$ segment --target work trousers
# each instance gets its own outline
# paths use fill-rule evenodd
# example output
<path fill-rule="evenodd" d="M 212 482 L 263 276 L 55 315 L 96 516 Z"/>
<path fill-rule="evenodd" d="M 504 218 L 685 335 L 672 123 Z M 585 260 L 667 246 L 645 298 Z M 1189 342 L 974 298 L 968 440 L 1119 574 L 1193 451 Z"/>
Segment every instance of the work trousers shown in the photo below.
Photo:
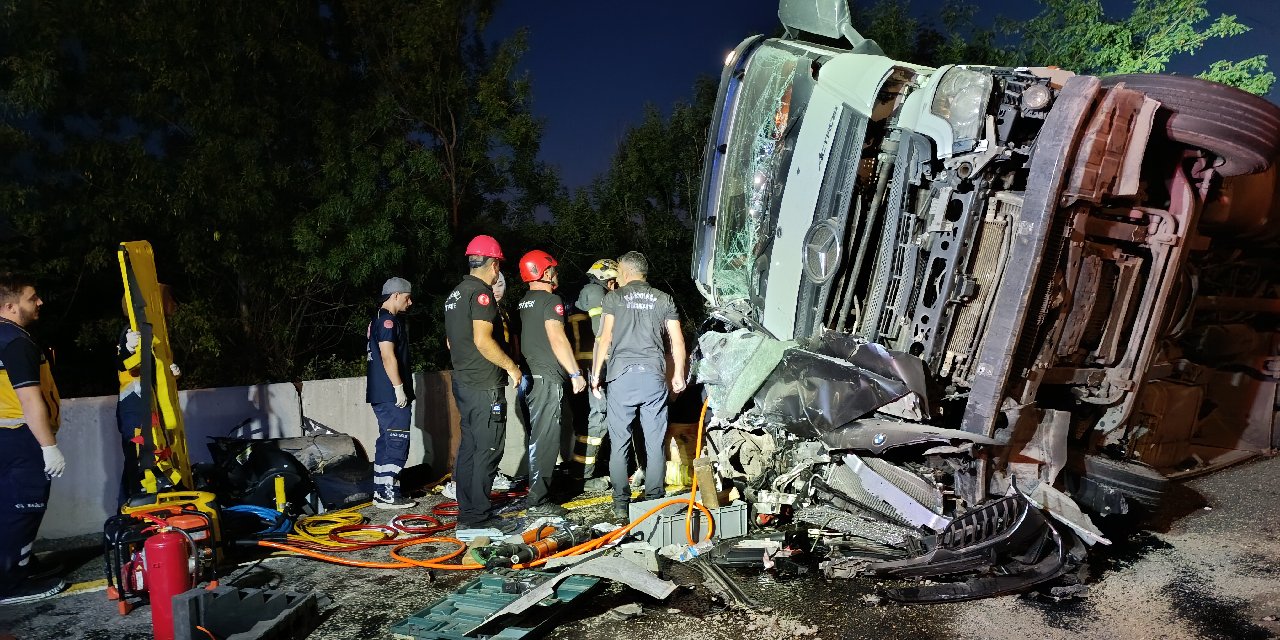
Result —
<path fill-rule="evenodd" d="M 549 493 L 562 440 L 561 436 L 564 412 L 564 381 L 558 375 L 532 374 L 532 387 L 525 396 L 530 430 L 528 449 L 529 463 L 529 488 L 527 504 L 531 507 L 546 504 Z"/>
<path fill-rule="evenodd" d="M 600 448 L 608 432 L 607 411 L 607 398 L 602 390 L 602 397 L 598 398 L 588 390 L 587 396 L 590 410 L 587 422 L 587 431 L 585 435 L 578 435 L 575 443 L 574 456 L 575 462 L 581 465 L 582 479 L 589 479 L 594 477 L 596 464 Z"/>
<path fill-rule="evenodd" d="M 507 425 L 502 454 L 499 464 L 499 472 L 511 478 L 527 477 L 529 472 L 528 465 L 528 419 L 527 412 L 523 410 L 525 402 L 523 393 L 508 384 L 503 390 L 509 408 L 506 425 Z"/>
<path fill-rule="evenodd" d="M 645 479 L 645 499 L 658 498 L 664 496 L 665 460 L 663 445 L 668 424 L 667 408 L 668 390 L 664 376 L 659 369 L 651 365 L 632 364 L 608 383 L 607 415 L 610 444 L 609 470 L 615 504 L 625 504 L 631 500 L 627 477 L 628 463 L 632 453 L 632 423 L 638 412 L 646 450 Z"/>
<path fill-rule="evenodd" d="M 24 425 L 16 428 L 0 428 L 0 596 L 6 595 L 21 584 L 31 556 L 34 541 L 47 507 L 51 484 L 44 471 L 43 456 L 38 442 L 29 428 Z"/>
<path fill-rule="evenodd" d="M 142 493 L 143 464 L 152 465 L 154 447 L 151 444 L 151 412 L 139 395 L 130 394 L 118 400 L 116 411 L 117 426 L 120 433 L 123 462 L 118 493 L 118 505 L 125 505 L 130 497 Z M 133 441 L 140 430 L 141 443 Z"/>
<path fill-rule="evenodd" d="M 394 402 L 371 403 L 379 428 L 379 436 L 375 445 L 374 468 L 374 489 L 378 494 L 388 498 L 398 497 L 398 478 L 408 458 L 410 443 L 410 431 L 412 411 L 412 402 L 402 408 L 396 406 Z"/>
<path fill-rule="evenodd" d="M 454 469 L 454 475 L 459 512 L 457 522 L 464 524 L 474 524 L 491 517 L 493 512 L 490 495 L 504 443 L 507 408 L 504 388 L 476 389 L 460 384 L 455 378 L 452 385 L 453 394 L 459 411 L 461 436 Z"/>

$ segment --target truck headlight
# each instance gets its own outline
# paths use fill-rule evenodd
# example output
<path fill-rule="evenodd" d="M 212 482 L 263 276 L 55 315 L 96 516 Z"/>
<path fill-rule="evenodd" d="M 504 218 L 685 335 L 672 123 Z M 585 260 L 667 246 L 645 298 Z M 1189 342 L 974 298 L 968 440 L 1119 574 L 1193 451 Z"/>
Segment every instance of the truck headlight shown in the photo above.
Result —
<path fill-rule="evenodd" d="M 955 143 L 968 145 L 967 141 L 976 140 L 980 134 L 993 84 L 992 78 L 987 74 L 960 67 L 955 67 L 948 71 L 940 81 L 932 102 L 931 112 L 947 121 L 951 126 Z"/>

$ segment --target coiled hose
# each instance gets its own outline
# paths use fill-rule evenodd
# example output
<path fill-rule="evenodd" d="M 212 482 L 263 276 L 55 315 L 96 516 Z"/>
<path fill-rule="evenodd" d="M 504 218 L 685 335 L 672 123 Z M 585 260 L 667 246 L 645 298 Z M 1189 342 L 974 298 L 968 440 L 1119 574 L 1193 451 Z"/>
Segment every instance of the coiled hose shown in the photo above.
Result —
<path fill-rule="evenodd" d="M 423 568 L 451 571 L 483 569 L 484 565 L 475 558 L 466 558 L 462 564 L 449 564 L 466 551 L 466 544 L 458 539 L 431 535 L 453 528 L 457 523 L 441 523 L 436 516 L 457 516 L 457 502 L 444 502 L 433 508 L 433 515 L 415 514 L 400 514 L 384 525 L 367 524 L 365 517 L 358 510 L 368 507 L 367 503 L 339 511 L 301 518 L 294 524 L 294 532 L 286 536 L 288 543 L 257 539 L 256 545 L 345 566 L 384 569 Z M 649 510 L 634 521 L 605 535 L 528 563 L 513 565 L 514 570 L 541 566 L 553 558 L 582 554 L 620 540 L 639 524 L 670 505 L 687 504 L 686 536 L 690 544 L 696 543 L 691 533 L 693 509 L 699 510 L 709 524 L 704 541 L 714 535 L 714 522 L 710 510 L 696 500 L 697 474 L 694 470 L 690 497 L 667 500 Z M 389 554 L 395 562 L 376 562 L 344 558 L 333 554 L 369 549 L 377 546 L 391 546 Z M 405 555 L 409 548 L 429 544 L 456 545 L 455 549 L 433 557 L 419 559 Z M 708 402 L 704 401 L 698 423 L 697 454 L 700 455 Z M 511 498 L 523 496 L 525 492 L 493 493 L 494 498 Z"/>

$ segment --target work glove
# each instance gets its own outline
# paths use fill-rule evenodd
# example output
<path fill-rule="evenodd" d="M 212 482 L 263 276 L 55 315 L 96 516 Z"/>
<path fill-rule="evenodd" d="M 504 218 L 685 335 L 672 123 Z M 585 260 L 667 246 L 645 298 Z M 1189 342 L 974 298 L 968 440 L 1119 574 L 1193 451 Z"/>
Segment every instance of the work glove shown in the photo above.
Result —
<path fill-rule="evenodd" d="M 125 345 L 127 351 L 131 354 L 135 353 L 140 345 L 141 335 L 138 331 L 127 331 Z"/>
<path fill-rule="evenodd" d="M 60 477 L 63 473 L 66 466 L 66 460 L 56 444 L 41 447 L 44 463 L 44 471 L 50 477 Z"/>
<path fill-rule="evenodd" d="M 409 402 L 403 384 L 399 384 L 397 385 L 393 385 L 393 389 L 396 397 L 396 401 L 395 403 L 398 408 L 403 408 L 407 406 Z"/>
<path fill-rule="evenodd" d="M 172 373 L 174 377 L 180 377 L 182 374 L 180 369 L 178 365 L 174 364 L 170 364 L 169 368 Z"/>

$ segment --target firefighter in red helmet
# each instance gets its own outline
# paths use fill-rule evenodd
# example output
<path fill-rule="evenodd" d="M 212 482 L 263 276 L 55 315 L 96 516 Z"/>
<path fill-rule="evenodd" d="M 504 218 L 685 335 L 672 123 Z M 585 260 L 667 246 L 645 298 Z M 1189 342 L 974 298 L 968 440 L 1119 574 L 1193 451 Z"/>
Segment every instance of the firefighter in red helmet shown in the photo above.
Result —
<path fill-rule="evenodd" d="M 445 300 L 444 309 L 446 334 L 453 368 L 452 388 L 460 416 L 461 437 L 456 459 L 454 473 L 459 510 L 457 530 L 495 528 L 507 534 L 515 530 L 514 523 L 495 516 L 490 494 L 502 453 L 508 410 L 504 384 L 520 385 L 522 372 L 504 348 L 504 330 L 492 287 L 497 281 L 503 254 L 498 242 L 490 236 L 480 235 L 471 240 L 465 250 L 469 272 Z"/>
<path fill-rule="evenodd" d="M 519 260 L 518 268 L 521 279 L 528 284 L 529 290 L 518 305 L 520 317 L 522 351 L 531 373 L 531 386 L 525 396 L 530 425 L 529 452 L 529 466 L 530 474 L 527 513 L 532 516 L 564 516 L 568 511 L 548 499 L 560 444 L 566 381 L 571 385 L 573 393 L 582 393 L 586 387 L 585 379 L 577 363 L 565 330 L 565 303 L 554 291 L 558 286 L 558 263 L 550 254 L 540 250 L 532 250 Z"/>

